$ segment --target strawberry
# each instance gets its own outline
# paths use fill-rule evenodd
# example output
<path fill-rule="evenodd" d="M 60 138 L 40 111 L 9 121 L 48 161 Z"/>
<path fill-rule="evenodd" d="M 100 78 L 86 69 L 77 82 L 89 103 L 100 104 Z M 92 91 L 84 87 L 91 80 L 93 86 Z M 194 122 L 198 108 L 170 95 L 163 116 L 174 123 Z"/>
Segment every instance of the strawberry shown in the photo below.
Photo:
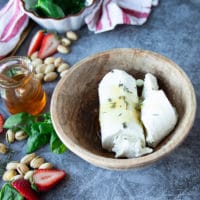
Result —
<path fill-rule="evenodd" d="M 38 57 L 42 59 L 43 59 L 57 52 L 57 48 L 59 44 L 59 40 L 57 36 L 56 35 L 52 33 L 49 33 L 45 35 L 42 41 L 42 43 L 38 53 Z"/>
<path fill-rule="evenodd" d="M 28 52 L 28 56 L 31 56 L 34 52 L 38 51 L 41 45 L 42 40 L 44 36 L 44 32 L 43 30 L 39 30 L 34 37 L 33 37 L 29 46 Z"/>
<path fill-rule="evenodd" d="M 4 132 L 3 131 L 3 128 L 4 120 L 3 116 L 0 114 L 0 133 Z"/>
<path fill-rule="evenodd" d="M 31 185 L 29 181 L 24 179 L 17 179 L 19 180 L 14 180 L 16 181 L 12 182 L 12 186 L 24 197 L 28 200 L 39 200 L 37 193 L 31 188 Z"/>
<path fill-rule="evenodd" d="M 53 187 L 59 182 L 66 176 L 66 172 L 64 170 L 50 169 L 39 169 L 35 171 L 33 175 L 33 181 L 38 191 L 47 191 Z"/>

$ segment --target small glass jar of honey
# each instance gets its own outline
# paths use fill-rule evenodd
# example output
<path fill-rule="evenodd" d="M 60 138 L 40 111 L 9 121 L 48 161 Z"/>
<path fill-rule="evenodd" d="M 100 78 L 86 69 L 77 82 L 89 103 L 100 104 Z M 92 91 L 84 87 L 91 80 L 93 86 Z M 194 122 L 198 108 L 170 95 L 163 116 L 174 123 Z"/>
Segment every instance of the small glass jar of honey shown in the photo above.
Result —
<path fill-rule="evenodd" d="M 0 84 L 1 96 L 8 110 L 12 114 L 23 112 L 27 112 L 33 115 L 36 115 L 42 112 L 46 104 L 46 94 L 42 87 L 41 82 L 37 79 L 34 78 L 33 68 L 31 62 L 27 57 L 14 56 L 12 57 L 6 58 L 0 61 Z"/>

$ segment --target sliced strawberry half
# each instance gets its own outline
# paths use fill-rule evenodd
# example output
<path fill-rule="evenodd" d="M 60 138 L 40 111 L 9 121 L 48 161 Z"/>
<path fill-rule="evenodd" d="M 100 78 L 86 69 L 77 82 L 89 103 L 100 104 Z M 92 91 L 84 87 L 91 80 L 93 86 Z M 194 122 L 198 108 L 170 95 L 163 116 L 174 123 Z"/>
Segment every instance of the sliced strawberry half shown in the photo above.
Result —
<path fill-rule="evenodd" d="M 4 132 L 3 131 L 4 119 L 1 113 L 0 116 L 0 133 Z"/>
<path fill-rule="evenodd" d="M 38 57 L 42 59 L 46 58 L 47 57 L 52 55 L 57 52 L 57 48 L 59 44 L 60 43 L 58 38 L 55 34 L 51 33 L 49 33 L 45 35 L 42 41 L 42 43 L 38 53 Z"/>
<path fill-rule="evenodd" d="M 16 181 L 12 182 L 12 186 L 24 197 L 28 200 L 39 200 L 37 193 L 31 188 L 31 185 L 29 181 L 24 179 L 17 179 L 19 180 L 14 180 Z"/>
<path fill-rule="evenodd" d="M 42 40 L 44 36 L 45 35 L 43 30 L 39 30 L 34 37 L 33 37 L 29 46 L 28 52 L 28 56 L 31 56 L 34 52 L 38 51 L 41 45 L 42 41 Z"/>
<path fill-rule="evenodd" d="M 64 170 L 48 169 L 39 169 L 35 171 L 33 175 L 33 182 L 35 185 L 38 191 L 47 191 L 52 188 L 60 182 L 66 176 L 66 172 Z"/>

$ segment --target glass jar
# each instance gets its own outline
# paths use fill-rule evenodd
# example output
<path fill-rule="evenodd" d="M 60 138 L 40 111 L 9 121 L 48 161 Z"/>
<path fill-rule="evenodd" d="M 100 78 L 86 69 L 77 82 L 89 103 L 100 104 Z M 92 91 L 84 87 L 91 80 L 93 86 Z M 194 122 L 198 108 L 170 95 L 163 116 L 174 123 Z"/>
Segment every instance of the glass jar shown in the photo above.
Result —
<path fill-rule="evenodd" d="M 13 114 L 21 112 L 27 112 L 33 115 L 39 114 L 44 108 L 46 104 L 46 94 L 43 89 L 40 81 L 34 78 L 33 67 L 32 69 L 31 61 L 26 57 L 14 56 L 12 57 L 6 58 L 0 61 L 0 82 L 1 96 L 4 101 L 7 108 L 10 113 Z"/>

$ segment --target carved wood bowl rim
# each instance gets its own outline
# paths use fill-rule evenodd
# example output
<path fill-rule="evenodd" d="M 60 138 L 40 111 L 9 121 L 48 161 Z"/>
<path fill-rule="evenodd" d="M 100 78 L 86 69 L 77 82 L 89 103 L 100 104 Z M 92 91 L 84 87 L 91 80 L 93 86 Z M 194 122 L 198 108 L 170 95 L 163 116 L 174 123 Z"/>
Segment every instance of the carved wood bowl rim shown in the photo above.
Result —
<path fill-rule="evenodd" d="M 65 145 L 74 153 L 86 161 L 96 166 L 103 168 L 115 170 L 130 169 L 145 166 L 151 164 L 167 155 L 172 152 L 175 148 L 181 144 L 189 133 L 192 126 L 194 122 L 196 111 L 196 98 L 194 89 L 191 82 L 185 72 L 175 63 L 169 59 L 157 53 L 150 51 L 140 49 L 124 48 L 117 49 L 113 49 L 98 53 L 88 57 L 78 62 L 70 69 L 68 74 L 60 80 L 54 90 L 51 101 L 50 110 L 53 124 L 58 136 Z M 144 59 L 144 65 L 147 64 L 147 68 L 151 68 L 153 70 L 152 66 L 148 67 L 147 59 L 151 59 L 156 62 L 160 62 L 167 66 L 159 69 L 159 73 L 163 76 L 168 76 L 164 70 L 169 70 L 176 74 L 174 77 L 172 73 L 172 78 L 176 79 L 176 75 L 180 78 L 181 76 L 181 82 L 184 92 L 180 93 L 185 98 L 187 98 L 185 111 L 184 116 L 179 116 L 179 120 L 171 136 L 158 147 L 153 153 L 137 158 L 115 158 L 109 155 L 102 153 L 102 154 L 97 154 L 90 149 L 83 147 L 81 143 L 76 142 L 76 144 L 72 139 L 70 134 L 67 134 L 71 131 L 68 128 L 69 125 L 65 125 L 65 129 L 63 126 L 63 123 L 60 117 L 62 110 L 59 114 L 57 108 L 60 103 L 59 97 L 68 86 L 67 81 L 71 80 L 72 76 L 76 76 L 77 73 L 85 73 L 84 67 L 86 69 L 88 64 L 96 61 L 101 63 L 102 59 L 115 59 L 118 55 L 124 56 L 128 59 Z M 71 94 L 73 97 L 73 92 L 72 88 L 68 88 L 71 90 Z M 172 98 L 171 100 L 176 102 L 177 100 Z M 68 133 L 66 130 L 66 126 L 69 131 Z M 107 60 L 103 63 L 106 65 Z M 126 63 L 126 61 L 119 61 L 121 62 Z M 95 67 L 91 70 L 96 70 Z M 78 81 L 76 85 L 80 84 Z M 142 56 L 144 58 L 138 58 Z M 125 63 L 125 68 L 127 67 Z"/>

